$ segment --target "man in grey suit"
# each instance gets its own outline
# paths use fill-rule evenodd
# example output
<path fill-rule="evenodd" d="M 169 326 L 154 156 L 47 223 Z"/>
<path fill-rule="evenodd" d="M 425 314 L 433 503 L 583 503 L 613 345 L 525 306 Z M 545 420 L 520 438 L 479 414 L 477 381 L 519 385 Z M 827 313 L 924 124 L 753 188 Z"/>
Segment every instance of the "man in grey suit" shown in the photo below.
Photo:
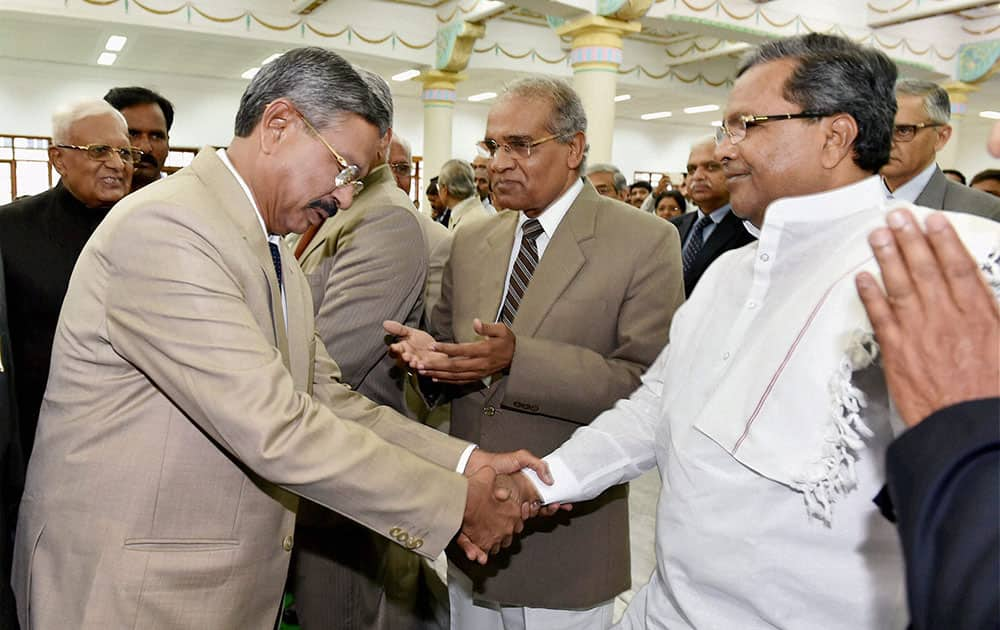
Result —
<path fill-rule="evenodd" d="M 416 327 L 423 321 L 425 281 L 430 253 L 421 228 L 423 223 L 448 234 L 446 228 L 419 214 L 399 186 L 387 161 L 392 130 L 383 135 L 362 191 L 356 197 L 350 209 L 327 219 L 303 249 L 298 259 L 312 290 L 317 332 L 343 372 L 343 380 L 364 396 L 407 415 L 403 384 L 404 373 L 387 353 L 381 322 L 392 318 Z M 297 545 L 293 553 L 292 585 L 299 622 L 308 630 L 336 627 L 340 630 L 434 628 L 442 627 L 434 617 L 446 618 L 446 594 L 439 578 L 420 558 L 360 525 L 307 501 L 302 507 L 296 529 Z M 388 86 L 379 76 L 358 69 L 391 116 L 393 106 Z M 292 236 L 288 244 L 298 250 L 299 237 Z"/>
<path fill-rule="evenodd" d="M 436 557 L 463 523 L 458 542 L 478 561 L 518 529 L 523 507 L 506 488 L 495 489 L 493 466 L 509 470 L 510 464 L 480 451 L 436 433 L 358 395 L 340 382 L 340 372 L 316 334 L 308 285 L 280 236 L 302 231 L 350 202 L 390 120 L 349 63 L 321 48 L 299 48 L 266 65 L 250 83 L 240 102 L 233 139 L 226 150 L 203 149 L 188 168 L 130 195 L 116 205 L 83 249 L 71 279 L 54 340 L 51 368 L 19 515 L 13 578 L 20 624 L 25 628 L 273 628 L 288 567 L 299 495 L 339 512 L 428 558 Z"/>
<path fill-rule="evenodd" d="M 691 147 L 686 169 L 689 194 L 700 210 L 671 219 L 679 232 L 682 245 L 682 260 L 684 271 L 685 294 L 689 297 L 701 276 L 712 262 L 727 251 L 741 247 L 755 240 L 745 227 L 741 218 L 735 215 L 729 202 L 729 192 L 722 164 L 714 157 L 715 145 L 714 138 L 709 138 Z"/>
<path fill-rule="evenodd" d="M 640 377 L 667 340 L 671 318 L 683 298 L 678 235 L 672 224 L 603 197 L 581 177 L 586 153 L 586 118 L 578 95 L 561 80 L 534 77 L 513 83 L 490 110 L 481 149 L 487 157 L 497 204 L 511 210 L 458 229 L 444 276 L 442 298 L 431 319 L 433 337 L 458 343 L 437 343 L 427 334 L 387 321 L 387 331 L 401 337 L 393 349 L 422 374 L 453 385 L 451 433 L 490 448 L 518 442 L 540 452 L 553 448 L 637 386 Z M 452 627 L 469 629 L 507 627 L 604 629 L 611 624 L 614 597 L 629 587 L 627 486 L 617 486 L 526 532 L 484 572 L 450 551 L 449 589 Z"/>
<path fill-rule="evenodd" d="M 933 82 L 901 78 L 896 84 L 897 107 L 890 160 L 880 171 L 890 197 L 932 208 L 970 213 L 1000 221 L 1000 199 L 962 185 L 947 178 L 936 163 L 936 153 L 944 147 L 950 138 L 952 129 L 949 123 L 951 112 L 950 100 L 946 91 Z"/>

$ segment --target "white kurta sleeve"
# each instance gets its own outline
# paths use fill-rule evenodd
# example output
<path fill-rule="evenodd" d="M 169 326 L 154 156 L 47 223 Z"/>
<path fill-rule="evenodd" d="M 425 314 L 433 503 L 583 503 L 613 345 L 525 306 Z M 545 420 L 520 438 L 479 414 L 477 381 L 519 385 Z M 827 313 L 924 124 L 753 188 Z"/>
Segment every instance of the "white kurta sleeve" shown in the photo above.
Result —
<path fill-rule="evenodd" d="M 641 385 L 629 398 L 620 400 L 614 406 L 597 417 L 590 425 L 581 427 L 564 444 L 544 458 L 549 465 L 554 481 L 553 486 L 546 485 L 529 468 L 524 471 L 538 489 L 544 503 L 581 501 L 593 498 L 609 487 L 638 477 L 656 464 L 656 432 L 662 419 L 662 399 L 665 373 L 670 348 L 668 344 L 642 378 Z"/>

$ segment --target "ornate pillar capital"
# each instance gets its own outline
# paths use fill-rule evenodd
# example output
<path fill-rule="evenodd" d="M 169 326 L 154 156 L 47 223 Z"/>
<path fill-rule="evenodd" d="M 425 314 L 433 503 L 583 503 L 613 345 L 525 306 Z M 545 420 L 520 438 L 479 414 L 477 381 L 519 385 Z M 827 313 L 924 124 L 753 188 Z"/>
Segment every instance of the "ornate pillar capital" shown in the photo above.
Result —
<path fill-rule="evenodd" d="M 429 70 L 422 73 L 419 78 L 423 86 L 422 99 L 425 105 L 432 104 L 439 106 L 453 107 L 456 97 L 456 85 L 467 78 L 466 73 L 437 70 Z"/>
<path fill-rule="evenodd" d="M 951 81 L 940 86 L 948 93 L 951 106 L 951 114 L 953 118 L 961 119 L 967 110 L 968 99 L 969 95 L 979 90 L 979 86 L 959 81 Z"/>
<path fill-rule="evenodd" d="M 642 28 L 640 22 L 619 20 L 593 15 L 589 15 L 563 23 L 554 30 L 561 36 L 572 36 L 572 48 L 570 60 L 575 72 L 584 68 L 617 70 L 623 59 L 623 38 L 626 34 L 640 32 Z"/>

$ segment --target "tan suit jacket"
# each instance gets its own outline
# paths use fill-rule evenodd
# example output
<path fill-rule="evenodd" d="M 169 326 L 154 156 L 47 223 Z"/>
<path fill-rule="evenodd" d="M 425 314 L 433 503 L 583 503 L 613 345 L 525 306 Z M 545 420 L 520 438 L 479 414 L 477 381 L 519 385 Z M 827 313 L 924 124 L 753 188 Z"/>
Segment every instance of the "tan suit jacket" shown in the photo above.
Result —
<path fill-rule="evenodd" d="M 466 225 L 473 222 L 487 218 L 492 215 L 485 207 L 475 192 L 473 195 L 457 203 L 451 210 L 448 229 L 452 231 L 457 230 L 460 225 Z"/>
<path fill-rule="evenodd" d="M 54 343 L 52 366 L 19 518 L 13 581 L 22 628 L 273 628 L 286 574 L 299 493 L 433 558 L 460 526 L 466 483 L 453 469 L 464 447 L 368 401 L 339 383 L 339 370 L 315 334 L 307 282 L 285 246 L 281 250 L 287 309 L 287 329 L 279 287 L 261 223 L 238 183 L 213 150 L 203 150 L 189 167 L 126 198 L 113 210 L 85 248 L 72 277 Z"/>
<path fill-rule="evenodd" d="M 473 441 L 489 451 L 526 448 L 540 455 L 550 452 L 619 399 L 626 397 L 638 386 L 641 375 L 666 344 L 672 315 L 684 298 L 679 239 L 674 226 L 653 215 L 637 212 L 624 204 L 604 198 L 587 182 L 550 240 L 523 298 L 513 324 L 516 347 L 509 374 L 486 385 L 469 386 L 452 404 L 451 434 Z M 485 567 L 473 566 L 453 552 L 449 557 L 473 578 L 474 586 L 488 599 L 506 604 L 546 608 L 587 608 L 609 600 L 629 586 L 627 486 L 619 486 L 552 519 L 529 521 L 523 536 Z M 472 320 L 496 321 L 520 212 L 505 212 L 457 230 L 444 278 L 442 297 L 431 321 L 435 337 L 468 342 L 476 339 Z"/>

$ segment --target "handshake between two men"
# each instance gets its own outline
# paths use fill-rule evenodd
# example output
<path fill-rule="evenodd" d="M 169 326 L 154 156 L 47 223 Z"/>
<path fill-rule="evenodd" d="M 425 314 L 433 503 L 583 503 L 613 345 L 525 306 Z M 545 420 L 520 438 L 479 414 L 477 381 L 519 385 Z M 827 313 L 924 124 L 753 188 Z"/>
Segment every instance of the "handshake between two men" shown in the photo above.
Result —
<path fill-rule="evenodd" d="M 490 453 L 477 448 L 472 452 L 465 470 L 469 486 L 462 526 L 456 541 L 468 559 L 485 565 L 489 554 L 494 554 L 511 544 L 514 534 L 522 532 L 524 520 L 538 516 L 549 516 L 561 509 L 570 510 L 570 504 L 553 504 L 542 506 L 538 492 L 530 480 L 520 470 L 531 468 L 543 482 L 551 485 L 553 481 L 546 463 L 527 450 L 504 453 Z M 471 343 L 438 343 L 429 333 L 388 320 L 382 324 L 390 337 L 390 352 L 403 365 L 437 382 L 457 385 L 478 381 L 497 374 L 509 367 L 513 357 L 515 341 L 514 333 L 503 323 L 485 324 L 476 318 L 473 329 L 482 339 Z"/>

